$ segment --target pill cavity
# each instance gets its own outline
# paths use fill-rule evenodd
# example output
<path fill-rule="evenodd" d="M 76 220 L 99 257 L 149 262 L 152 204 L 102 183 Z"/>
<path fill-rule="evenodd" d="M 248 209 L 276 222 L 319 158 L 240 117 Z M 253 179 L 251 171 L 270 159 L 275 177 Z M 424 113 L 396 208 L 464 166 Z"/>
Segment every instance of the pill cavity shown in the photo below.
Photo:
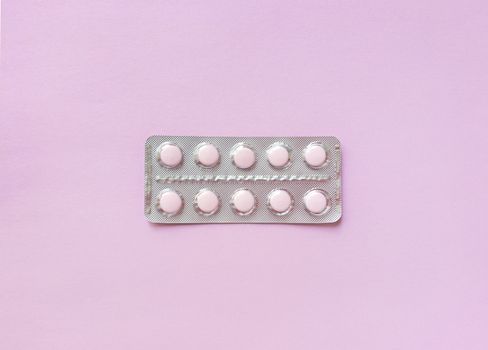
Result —
<path fill-rule="evenodd" d="M 210 168 L 215 166 L 219 163 L 220 159 L 220 155 L 219 151 L 216 146 L 210 143 L 203 143 L 198 145 L 195 153 L 195 159 L 198 165 L 203 167 Z"/>
<path fill-rule="evenodd" d="M 268 207 L 274 214 L 279 215 L 284 215 L 288 213 L 292 209 L 293 203 L 293 198 L 291 194 L 287 191 L 283 189 L 277 189 L 270 192 L 268 196 L 268 200 L 267 203 Z"/>
<path fill-rule="evenodd" d="M 268 148 L 266 152 L 268 161 L 274 168 L 281 169 L 287 167 L 290 163 L 290 147 L 282 143 L 275 143 Z"/>
<path fill-rule="evenodd" d="M 219 210 L 220 206 L 220 198 L 216 193 L 211 190 L 207 189 L 202 189 L 196 194 L 194 202 L 195 208 L 200 214 L 205 215 L 211 215 L 215 213 Z"/>
<path fill-rule="evenodd" d="M 325 148 L 322 143 L 310 143 L 305 149 L 303 153 L 305 161 L 310 168 L 319 168 L 326 164 L 327 158 L 327 153 Z"/>
<path fill-rule="evenodd" d="M 159 209 L 167 216 L 172 216 L 176 215 L 180 213 L 183 207 L 183 200 L 181 194 L 174 190 L 170 189 L 166 189 L 160 192 L 159 199 Z"/>
<path fill-rule="evenodd" d="M 249 146 L 245 144 L 239 144 L 233 147 L 231 154 L 232 160 L 234 164 L 237 168 L 244 169 L 249 169 L 255 164 L 256 160 L 256 155 L 254 150 Z"/>
<path fill-rule="evenodd" d="M 159 155 L 158 157 L 160 164 L 168 168 L 172 168 L 176 167 L 180 165 L 183 159 L 183 153 L 180 147 L 173 143 L 163 143 L 159 148 Z"/>
<path fill-rule="evenodd" d="M 249 215 L 255 210 L 256 206 L 256 198 L 254 194 L 250 190 L 246 189 L 238 189 L 233 193 L 231 200 L 231 205 L 235 213 L 239 215 Z"/>
<path fill-rule="evenodd" d="M 310 213 L 315 215 L 319 215 L 323 214 L 327 211 L 329 204 L 328 198 L 326 193 L 322 190 L 313 189 L 307 192 L 303 199 L 306 210 Z"/>

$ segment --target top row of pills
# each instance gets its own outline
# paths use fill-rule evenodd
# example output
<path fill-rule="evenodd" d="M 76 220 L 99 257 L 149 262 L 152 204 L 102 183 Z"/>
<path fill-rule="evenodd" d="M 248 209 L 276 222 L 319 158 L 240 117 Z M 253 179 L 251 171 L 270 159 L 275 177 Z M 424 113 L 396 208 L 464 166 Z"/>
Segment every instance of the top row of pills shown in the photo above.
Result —
<path fill-rule="evenodd" d="M 220 164 L 221 156 L 219 149 L 212 143 L 203 142 L 196 146 L 193 153 L 194 160 L 197 165 L 203 168 L 212 168 Z M 292 150 L 290 146 L 282 142 L 277 142 L 270 145 L 266 151 L 266 158 L 271 167 L 278 169 L 284 169 L 291 165 L 291 154 Z M 177 168 L 183 163 L 183 152 L 180 146 L 173 142 L 164 142 L 158 147 L 157 154 L 159 163 L 166 168 Z M 249 144 L 242 142 L 234 145 L 230 152 L 230 157 L 233 164 L 240 169 L 250 169 L 255 165 L 257 158 L 255 149 Z M 324 144 L 320 142 L 311 142 L 302 152 L 304 162 L 312 169 L 319 169 L 326 165 L 328 160 L 327 150 Z"/>

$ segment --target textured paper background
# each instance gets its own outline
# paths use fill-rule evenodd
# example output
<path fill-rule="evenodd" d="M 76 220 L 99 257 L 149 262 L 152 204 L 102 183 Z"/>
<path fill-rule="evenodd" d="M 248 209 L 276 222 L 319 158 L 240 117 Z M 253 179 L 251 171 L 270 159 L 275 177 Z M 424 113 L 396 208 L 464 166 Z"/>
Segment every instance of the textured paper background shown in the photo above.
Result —
<path fill-rule="evenodd" d="M 0 349 L 294 349 L 488 349 L 488 232 L 486 223 L 488 194 L 488 121 L 488 1 L 79 1 L 3 0 L 2 17 L 0 164 Z M 144 140 L 151 134 L 280 135 L 335 135 L 342 140 L 344 155 L 344 215 L 341 224 L 330 226 L 243 225 L 159 226 L 146 223 L 143 213 L 143 170 Z"/>

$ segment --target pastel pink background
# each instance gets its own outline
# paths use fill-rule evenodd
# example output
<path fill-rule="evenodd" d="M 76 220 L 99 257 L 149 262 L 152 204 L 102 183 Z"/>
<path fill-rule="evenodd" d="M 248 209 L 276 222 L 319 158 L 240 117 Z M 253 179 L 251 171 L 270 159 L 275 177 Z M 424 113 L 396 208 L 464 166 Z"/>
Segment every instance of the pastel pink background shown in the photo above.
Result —
<path fill-rule="evenodd" d="M 2 17 L 0 164 L 0 349 L 233 349 L 385 349 L 488 349 L 488 202 L 488 1 L 132 1 L 3 0 Z M 342 139 L 344 154 L 344 215 L 341 224 L 329 226 L 243 225 L 160 226 L 146 223 L 143 213 L 143 146 L 147 136 L 154 134 L 225 135 L 334 135 Z"/>

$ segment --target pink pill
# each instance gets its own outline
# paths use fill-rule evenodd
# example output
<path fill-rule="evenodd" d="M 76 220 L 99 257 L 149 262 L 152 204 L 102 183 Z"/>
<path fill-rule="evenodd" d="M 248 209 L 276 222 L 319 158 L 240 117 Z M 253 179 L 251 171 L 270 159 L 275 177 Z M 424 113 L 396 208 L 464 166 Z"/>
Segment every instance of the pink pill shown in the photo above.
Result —
<path fill-rule="evenodd" d="M 237 214 L 242 215 L 248 215 L 252 213 L 256 207 L 256 199 L 254 194 L 250 190 L 246 189 L 240 189 L 235 191 L 232 197 L 231 202 L 232 207 Z"/>
<path fill-rule="evenodd" d="M 160 146 L 159 151 L 159 160 L 160 164 L 166 167 L 171 168 L 178 167 L 181 163 L 183 158 L 183 154 L 181 148 L 175 144 L 171 143 L 165 143 Z"/>
<path fill-rule="evenodd" d="M 175 191 L 170 189 L 166 189 L 161 192 L 159 196 L 159 209 L 169 216 L 175 215 L 179 213 L 183 207 L 183 201 L 181 195 Z"/>
<path fill-rule="evenodd" d="M 242 169 L 247 169 L 251 167 L 255 164 L 256 160 L 256 155 L 253 149 L 246 145 L 239 145 L 233 149 L 232 154 L 232 159 L 236 167 Z"/>
<path fill-rule="evenodd" d="M 274 167 L 279 169 L 287 166 L 290 162 L 290 151 L 289 147 L 282 143 L 275 143 L 268 148 L 266 152 L 267 154 L 268 162 Z"/>
<path fill-rule="evenodd" d="M 213 144 L 207 143 L 201 143 L 197 148 L 195 154 L 195 160 L 200 166 L 210 168 L 215 166 L 219 163 L 220 159 L 220 154 L 218 149 Z"/>
<path fill-rule="evenodd" d="M 305 195 L 303 199 L 304 201 L 305 207 L 307 211 L 313 214 L 319 215 L 325 213 L 328 206 L 328 201 L 327 196 L 325 192 L 321 190 L 309 190 Z"/>
<path fill-rule="evenodd" d="M 315 168 L 320 168 L 326 163 L 327 159 L 327 154 L 323 144 L 319 143 L 310 143 L 305 149 L 303 153 L 304 155 L 305 161 L 310 167 Z"/>
<path fill-rule="evenodd" d="M 211 190 L 207 189 L 201 189 L 197 194 L 194 201 L 195 207 L 200 214 L 205 215 L 211 215 L 218 211 L 220 206 L 220 199 L 216 193 Z"/>
<path fill-rule="evenodd" d="M 292 209 L 293 203 L 293 199 L 291 195 L 288 191 L 281 189 L 277 189 L 270 192 L 268 196 L 268 200 L 267 205 L 270 210 L 277 215 L 283 215 L 287 213 Z"/>

